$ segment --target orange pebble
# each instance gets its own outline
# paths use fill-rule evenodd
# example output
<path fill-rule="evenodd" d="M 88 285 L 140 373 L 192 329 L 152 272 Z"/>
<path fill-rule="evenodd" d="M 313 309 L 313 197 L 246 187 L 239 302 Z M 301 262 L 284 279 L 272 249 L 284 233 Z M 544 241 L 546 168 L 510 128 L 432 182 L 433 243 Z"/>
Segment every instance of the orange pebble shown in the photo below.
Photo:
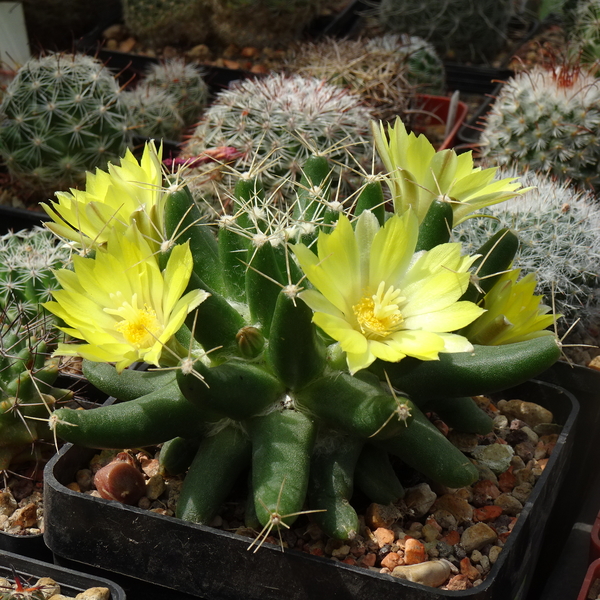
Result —
<path fill-rule="evenodd" d="M 406 565 L 416 564 L 424 562 L 427 560 L 427 556 L 424 544 L 418 540 L 413 538 L 406 539 L 406 542 L 404 552 L 404 560 Z"/>
<path fill-rule="evenodd" d="M 487 522 L 493 521 L 501 515 L 503 511 L 502 507 L 494 505 L 490 505 L 488 506 L 484 506 L 480 508 L 475 509 L 474 514 L 474 521 Z"/>
<path fill-rule="evenodd" d="M 452 546 L 460 542 L 460 534 L 455 530 L 450 530 L 442 539 L 443 541 Z"/>
<path fill-rule="evenodd" d="M 499 488 L 502 492 L 507 493 L 511 491 L 515 487 L 516 483 L 516 477 L 513 472 L 513 466 L 511 465 L 508 470 L 504 472 L 500 475 L 498 479 L 499 483 Z"/>
<path fill-rule="evenodd" d="M 357 562 L 354 558 L 350 557 L 347 557 L 340 562 L 344 562 L 343 563 L 355 566 L 357 563 Z"/>
<path fill-rule="evenodd" d="M 474 581 L 481 576 L 479 572 L 473 565 L 468 557 L 464 557 L 460 562 L 460 570 L 461 574 L 467 576 L 469 580 Z"/>
<path fill-rule="evenodd" d="M 383 558 L 381 562 L 381 566 L 387 568 L 391 571 L 397 566 L 405 564 L 404 558 L 399 554 L 395 552 L 390 552 Z"/>

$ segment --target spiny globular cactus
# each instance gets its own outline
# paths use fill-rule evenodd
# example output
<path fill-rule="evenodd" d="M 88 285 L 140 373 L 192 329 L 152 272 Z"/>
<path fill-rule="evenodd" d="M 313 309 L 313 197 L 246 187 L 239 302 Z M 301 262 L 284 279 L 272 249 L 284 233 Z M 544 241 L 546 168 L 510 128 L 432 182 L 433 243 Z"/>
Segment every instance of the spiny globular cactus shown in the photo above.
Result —
<path fill-rule="evenodd" d="M 469 252 L 475 251 L 492 235 L 504 228 L 509 228 L 518 234 L 521 243 L 513 267 L 536 274 L 538 284 L 537 291 L 542 294 L 547 305 L 554 304 L 556 312 L 564 316 L 558 323 L 563 333 L 580 319 L 584 326 L 597 325 L 600 321 L 600 280 L 597 267 L 600 262 L 600 209 L 592 193 L 579 190 L 565 182 L 561 182 L 550 176 L 530 170 L 525 172 L 521 178 L 522 184 L 530 189 L 519 197 L 491 207 L 484 213 L 493 216 L 468 219 L 454 229 L 455 234 Z M 502 169 L 503 175 L 516 176 L 520 173 L 517 168 Z"/>
<path fill-rule="evenodd" d="M 513 9 L 513 0 L 382 0 L 377 6 L 376 11 L 381 26 L 387 31 L 409 34 L 423 38 L 433 44 L 444 59 L 457 60 L 470 60 L 481 62 L 491 59 L 501 49 L 507 38 L 507 25 Z"/>
<path fill-rule="evenodd" d="M 316 78 L 273 74 L 264 78 L 248 79 L 234 83 L 230 88 L 220 93 L 204 115 L 190 139 L 182 147 L 181 158 L 198 156 L 208 148 L 227 146 L 236 148 L 241 154 L 231 165 L 239 174 L 247 171 L 260 172 L 265 189 L 269 191 L 280 188 L 284 194 L 292 190 L 300 174 L 303 162 L 313 152 L 326 153 L 334 163 L 355 167 L 356 163 L 370 165 L 372 152 L 367 143 L 370 137 L 367 125 L 370 114 L 357 95 Z M 190 181 L 197 172 L 190 168 Z M 231 178 L 225 177 L 225 181 L 228 186 Z"/>
<path fill-rule="evenodd" d="M 123 16 L 124 22 L 130 32 L 141 42 L 153 48 L 157 48 L 167 45 L 178 45 L 191 46 L 206 42 L 211 32 L 211 0 L 123 0 Z"/>
<path fill-rule="evenodd" d="M 8 87 L 0 106 L 0 154 L 11 175 L 26 188 L 35 190 L 46 196 L 59 189 L 75 186 L 85 180 L 85 172 L 97 167 L 104 168 L 109 161 L 118 159 L 129 141 L 126 111 L 122 104 L 119 87 L 114 78 L 101 62 L 89 56 L 56 53 L 29 60 L 19 71 Z"/>
<path fill-rule="evenodd" d="M 59 401 L 71 400 L 74 392 L 53 387 L 58 375 L 59 358 L 51 358 L 50 354 L 55 347 L 54 335 L 43 319 L 30 320 L 23 316 L 12 320 L 5 318 L 0 326 L 0 471 L 6 470 L 16 461 L 40 458 L 40 449 L 35 443 L 41 440 L 52 440 L 53 436 L 47 419 Z"/>
<path fill-rule="evenodd" d="M 338 86 L 347 88 L 362 98 L 371 109 L 374 116 L 383 120 L 404 115 L 416 91 L 439 92 L 444 86 L 444 67 L 434 49 L 423 40 L 396 35 L 388 35 L 359 40 L 327 38 L 323 41 L 300 44 L 287 62 L 286 67 L 289 71 L 307 77 L 316 77 Z"/>
<path fill-rule="evenodd" d="M 30 318 L 43 314 L 42 303 L 51 299 L 51 292 L 58 286 L 52 270 L 67 266 L 70 261 L 71 250 L 67 246 L 60 244 L 52 233 L 40 227 L 34 227 L 34 229 L 8 233 L 0 237 L 0 306 L 4 312 L 4 317 L 12 320 L 25 315 Z"/>
<path fill-rule="evenodd" d="M 135 222 L 117 219 L 93 258 L 75 257 L 73 270 L 56 273 L 63 288 L 46 307 L 66 322 L 70 334 L 86 343 L 61 345 L 56 353 L 84 356 L 84 374 L 99 388 L 123 401 L 91 411 L 57 410 L 50 421 L 58 436 L 74 443 L 97 448 L 132 448 L 164 443 L 160 458 L 171 473 L 187 472 L 177 507 L 177 517 L 209 524 L 238 478 L 250 481 L 246 523 L 266 533 L 290 524 L 306 508 L 329 535 L 342 539 L 354 537 L 360 522 L 350 502 L 355 477 L 373 501 L 386 504 L 402 496 L 402 486 L 388 459 L 392 454 L 433 480 L 455 489 L 478 480 L 477 467 L 426 418 L 425 411 L 452 407 L 450 425 L 460 431 L 487 433 L 493 424 L 469 396 L 500 390 L 535 376 L 556 361 L 561 353 L 553 332 L 543 330 L 554 321 L 529 292 L 526 321 L 500 319 L 493 331 L 503 330 L 503 345 L 486 345 L 490 329 L 478 320 L 484 312 L 480 305 L 512 261 L 519 240 L 506 230 L 485 243 L 477 256 L 461 255 L 460 244 L 448 243 L 452 225 L 473 210 L 519 193 L 513 180 L 495 181 L 495 169 L 473 168 L 469 154 L 437 153 L 425 138 L 407 134 L 400 122 L 389 134 L 395 138 L 381 150 L 393 162 L 413 205 L 388 215 L 380 178 L 368 177 L 350 211 L 329 200 L 330 163 L 324 156 L 309 156 L 304 163 L 295 201 L 277 207 L 265 196 L 258 180 L 247 175 L 237 181 L 233 207 L 218 222 L 218 231 L 205 222 L 189 191 L 177 176 L 166 182 L 155 237 L 141 235 Z M 124 368 L 141 359 L 158 368 L 143 372 Z M 430 199 L 418 194 L 437 179 L 441 190 Z M 468 324 L 482 345 L 473 345 L 461 332 Z M 153 213 L 147 205 L 136 212 L 140 224 Z M 96 213 L 115 200 L 96 197 Z M 85 298 L 85 308 L 75 308 L 76 299 Z M 143 183 L 140 172 L 130 194 Z M 514 297 L 503 292 L 503 308 Z M 148 181 L 154 179 L 145 156 Z"/>
<path fill-rule="evenodd" d="M 572 11 L 571 20 L 572 22 L 568 28 L 569 36 L 573 43 L 572 52 L 576 52 L 582 64 L 590 67 L 592 71 L 597 74 L 599 70 L 600 52 L 600 2 L 597 0 L 580 0 Z"/>
<path fill-rule="evenodd" d="M 202 70 L 196 66 L 187 63 L 182 59 L 172 59 L 164 62 L 149 66 L 143 76 L 143 82 L 148 86 L 164 90 L 175 97 L 178 109 L 186 127 L 192 125 L 198 120 L 208 101 L 209 93 L 209 88 L 204 80 Z"/>
<path fill-rule="evenodd" d="M 481 152 L 484 157 L 502 166 L 517 166 L 547 173 L 581 186 L 596 188 L 600 182 L 599 170 L 600 150 L 600 83 L 592 76 L 585 73 L 576 65 L 565 65 L 551 68 L 535 67 L 530 71 L 516 74 L 504 84 L 487 117 L 481 136 Z"/>

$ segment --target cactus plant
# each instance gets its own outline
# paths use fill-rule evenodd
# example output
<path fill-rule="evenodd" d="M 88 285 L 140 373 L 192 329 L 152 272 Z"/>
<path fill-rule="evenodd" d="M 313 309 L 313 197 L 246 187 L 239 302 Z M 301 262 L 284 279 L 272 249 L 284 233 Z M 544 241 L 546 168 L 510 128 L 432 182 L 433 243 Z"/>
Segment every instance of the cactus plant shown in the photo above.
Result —
<path fill-rule="evenodd" d="M 284 195 L 294 187 L 304 161 L 312 152 L 327 153 L 333 161 L 345 165 L 370 164 L 371 152 L 367 145 L 369 110 L 362 106 L 359 96 L 315 78 L 274 74 L 263 78 L 245 80 L 237 82 L 219 94 L 204 115 L 193 134 L 182 147 L 181 157 L 193 157 L 212 147 L 229 146 L 237 148 L 242 154 L 231 166 L 239 173 L 250 170 L 259 171 L 266 191 L 281 188 Z M 190 169 L 190 180 L 197 171 Z M 231 187 L 229 178 L 225 178 L 226 186 Z"/>
<path fill-rule="evenodd" d="M 147 85 L 166 90 L 175 97 L 180 114 L 186 127 L 196 122 L 199 118 L 208 101 L 209 89 L 203 78 L 203 73 L 199 68 L 191 64 L 187 64 L 181 59 L 172 59 L 164 62 L 149 66 L 143 76 L 143 81 Z"/>
<path fill-rule="evenodd" d="M 398 115 L 403 118 L 415 91 L 438 92 L 444 87 L 444 67 L 432 46 L 419 38 L 391 34 L 383 36 L 358 40 L 327 38 L 322 41 L 301 44 L 287 61 L 287 69 L 302 76 L 323 79 L 332 84 L 347 88 L 361 96 L 377 118 L 387 120 Z"/>
<path fill-rule="evenodd" d="M 243 46 L 252 46 L 261 47 L 285 44 L 300 37 L 306 27 L 317 14 L 319 9 L 327 4 L 327 0 L 212 0 L 213 17 L 212 22 L 215 30 L 222 43 Z"/>
<path fill-rule="evenodd" d="M 494 180 L 495 169 L 482 171 L 450 150 L 431 158 L 426 138 L 411 146 L 412 135 L 398 127 L 387 132 L 393 137 L 386 152 L 399 169 L 405 164 L 395 148 L 409 149 L 414 165 L 441 167 L 436 172 L 456 182 L 457 199 L 437 198 L 428 205 L 423 219 L 412 206 L 387 215 L 380 178 L 368 177 L 350 213 L 327 203 L 330 166 L 326 156 L 308 156 L 296 199 L 280 205 L 266 204 L 258 179 L 245 175 L 237 180 L 232 214 L 222 215 L 216 232 L 199 218 L 200 211 L 182 179 L 173 178 L 167 183 L 162 216 L 153 221 L 164 238 L 157 248 L 138 231 L 135 220 L 107 221 L 107 243 L 96 245 L 94 257 L 75 257 L 73 268 L 56 273 L 62 287 L 45 306 L 66 322 L 65 330 L 83 343 L 60 344 L 56 354 L 84 356 L 84 373 L 97 387 L 124 401 L 92 411 L 57 410 L 50 421 L 58 437 L 95 448 L 131 448 L 164 442 L 162 464 L 187 473 L 176 510 L 180 518 L 208 524 L 239 476 L 251 476 L 246 522 L 264 533 L 290 524 L 307 505 L 322 528 L 335 538 L 352 538 L 358 530 L 358 516 L 349 502 L 355 466 L 362 452 L 399 455 L 406 464 L 450 487 L 466 486 L 478 479 L 478 470 L 426 417 L 424 411 L 457 397 L 479 432 L 491 431 L 492 423 L 467 396 L 499 390 L 538 374 L 557 359 L 561 351 L 544 315 L 531 298 L 531 321 L 508 323 L 510 344 L 474 346 L 460 331 L 481 319 L 483 293 L 494 291 L 494 277 L 482 277 L 477 287 L 470 284 L 472 266 L 495 277 L 513 261 L 516 239 L 510 232 L 481 249 L 486 257 L 462 255 L 460 243 L 448 242 L 453 221 L 452 203 L 463 204 L 463 212 L 519 193 L 512 180 Z M 382 460 L 380 471 L 370 473 L 391 502 L 403 493 L 401 484 Z M 487 299 L 491 311 L 499 297 L 504 311 L 513 310 L 503 293 Z M 125 369 L 139 359 L 155 367 L 147 372 Z M 313 227 L 293 227 L 298 221 Z"/>
<path fill-rule="evenodd" d="M 468 251 L 473 251 L 492 235 L 502 228 L 512 228 L 522 241 L 513 266 L 536 274 L 538 285 L 537 291 L 542 294 L 547 305 L 555 304 L 555 310 L 564 316 L 559 323 L 562 333 L 580 319 L 584 326 L 597 325 L 600 317 L 600 282 L 598 274 L 598 266 L 600 259 L 600 209 L 592 193 L 575 189 L 567 183 L 558 181 L 550 176 L 530 170 L 525 172 L 521 180 L 529 189 L 517 199 L 493 206 L 487 211 L 493 218 L 482 217 L 466 220 L 455 229 L 455 234 L 463 243 Z M 518 174 L 516 168 L 502 170 L 504 174 L 514 176 Z"/>
<path fill-rule="evenodd" d="M 123 151 L 128 141 L 126 109 L 122 105 L 118 86 L 114 78 L 101 62 L 89 56 L 77 54 L 73 55 L 56 53 L 29 60 L 19 71 L 8 87 L 0 108 L 0 153 L 11 175 L 22 185 L 46 195 L 58 189 L 76 185 L 85 179 L 85 171 L 105 166 L 109 160 L 115 160 Z"/>
<path fill-rule="evenodd" d="M 383 0 L 377 6 L 377 17 L 384 30 L 399 33 L 405 33 L 423 38 L 433 44 L 444 59 L 484 61 L 490 59 L 501 49 L 507 38 L 507 25 L 513 9 L 513 0 L 482 1 L 478 0 L 424 0 L 416 2 L 412 0 Z"/>
<path fill-rule="evenodd" d="M 138 135 L 148 138 L 175 140 L 180 138 L 184 123 L 178 107 L 177 98 L 168 91 L 141 82 L 134 90 L 126 91 L 123 95 L 123 102 L 128 111 L 129 128 Z"/>
<path fill-rule="evenodd" d="M 211 31 L 211 0 L 123 0 L 123 18 L 128 30 L 144 44 L 154 48 L 170 45 L 179 45 L 190 46 L 206 42 Z"/>
<path fill-rule="evenodd" d="M 0 303 L 5 319 L 12 320 L 25 316 L 31 319 L 43 313 L 42 303 L 51 299 L 51 292 L 58 287 L 52 270 L 69 265 L 71 251 L 69 247 L 57 243 L 56 237 L 50 232 L 40 227 L 34 227 L 34 229 L 8 233 L 0 237 Z"/>
<path fill-rule="evenodd" d="M 590 67 L 594 72 L 598 73 L 598 61 L 600 61 L 600 2 L 597 0 L 581 0 L 575 7 L 572 12 L 571 18 L 572 22 L 568 29 L 570 37 L 573 42 L 573 46 L 572 51 L 577 52 L 580 60 L 582 64 Z"/>
<path fill-rule="evenodd" d="M 34 444 L 39 440 L 52 440 L 53 435 L 48 425 L 48 417 L 59 401 L 67 400 L 73 397 L 73 392 L 52 387 L 58 375 L 58 367 L 60 359 L 49 357 L 55 346 L 55 332 L 46 326 L 46 321 L 38 319 L 30 320 L 23 314 L 13 320 L 3 319 L 0 329 L 0 471 L 8 469 L 15 461 L 39 456 L 39 447 Z"/>
<path fill-rule="evenodd" d="M 563 180 L 570 179 L 574 184 L 594 188 L 600 183 L 598 168 L 600 156 L 600 112 L 597 107 L 600 100 L 600 83 L 592 76 L 581 71 L 578 65 L 564 65 L 547 69 L 539 66 L 510 78 L 502 88 L 489 113 L 481 137 L 482 155 L 500 165 L 514 165 L 551 174 Z"/>

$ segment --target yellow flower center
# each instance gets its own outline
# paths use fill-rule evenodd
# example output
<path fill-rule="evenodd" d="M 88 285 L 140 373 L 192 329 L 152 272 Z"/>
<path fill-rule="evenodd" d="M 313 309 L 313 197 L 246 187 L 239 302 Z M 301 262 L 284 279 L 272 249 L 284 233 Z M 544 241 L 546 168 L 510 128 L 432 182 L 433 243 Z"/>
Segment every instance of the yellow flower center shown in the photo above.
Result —
<path fill-rule="evenodd" d="M 135 309 L 131 318 L 122 320 L 115 325 L 115 329 L 121 333 L 127 342 L 140 349 L 150 348 L 154 343 L 161 328 L 160 323 L 156 317 L 156 312 L 151 308 L 145 305 L 143 309 Z"/>
<path fill-rule="evenodd" d="M 367 337 L 385 337 L 400 329 L 404 319 L 400 310 L 399 305 L 407 299 L 402 296 L 401 290 L 395 288 L 391 285 L 385 291 L 385 282 L 381 282 L 376 293 L 372 295 L 363 297 L 358 303 L 353 306 L 354 313 L 361 331 Z"/>

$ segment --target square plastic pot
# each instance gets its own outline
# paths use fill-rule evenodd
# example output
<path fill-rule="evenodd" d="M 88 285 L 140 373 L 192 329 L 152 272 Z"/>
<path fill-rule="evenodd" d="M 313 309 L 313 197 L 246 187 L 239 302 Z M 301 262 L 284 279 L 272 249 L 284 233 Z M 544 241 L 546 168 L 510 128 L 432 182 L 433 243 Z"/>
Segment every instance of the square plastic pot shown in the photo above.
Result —
<path fill-rule="evenodd" d="M 47 466 L 45 473 L 46 543 L 58 560 L 76 561 L 92 568 L 143 580 L 175 591 L 177 598 L 210 598 L 214 600 L 312 600 L 319 598 L 350 600 L 373 598 L 380 600 L 438 600 L 449 598 L 469 598 L 475 600 L 524 600 L 541 548 L 539 543 L 550 511 L 567 470 L 573 441 L 572 430 L 578 411 L 578 404 L 573 395 L 554 385 L 531 380 L 496 397 L 528 399 L 544 406 L 553 412 L 555 420 L 564 427 L 544 472 L 538 481 L 499 557 L 485 581 L 479 586 L 463 592 L 441 590 L 420 585 L 375 572 L 292 550 L 282 551 L 277 545 L 265 544 L 257 553 L 247 552 L 250 539 L 224 532 L 72 491 L 65 486 L 74 480 L 76 472 L 87 465 L 95 451 L 67 444 Z"/>
<path fill-rule="evenodd" d="M 585 578 L 576 600 L 595 600 L 600 594 L 600 558 L 591 563 L 586 574 Z"/>
<path fill-rule="evenodd" d="M 414 103 L 412 110 L 414 111 L 411 127 L 415 133 L 427 133 L 428 127 L 444 126 L 446 130 L 444 138 L 437 150 L 441 150 L 452 148 L 455 144 L 457 140 L 457 135 L 466 118 L 468 110 L 468 106 L 463 102 L 459 100 L 456 104 L 455 112 L 450 126 L 447 126 L 448 120 L 452 105 L 452 97 L 430 95 L 426 94 L 417 94 Z"/>
<path fill-rule="evenodd" d="M 6 552 L 0 551 L 0 576 L 13 581 L 13 568 L 18 576 L 33 585 L 39 578 L 50 577 L 60 585 L 62 595 L 73 597 L 87 589 L 94 587 L 104 587 L 110 590 L 110 600 L 126 600 L 125 592 L 120 586 L 104 578 L 96 577 L 70 569 Z M 6 590 L 0 590 L 0 594 Z"/>

